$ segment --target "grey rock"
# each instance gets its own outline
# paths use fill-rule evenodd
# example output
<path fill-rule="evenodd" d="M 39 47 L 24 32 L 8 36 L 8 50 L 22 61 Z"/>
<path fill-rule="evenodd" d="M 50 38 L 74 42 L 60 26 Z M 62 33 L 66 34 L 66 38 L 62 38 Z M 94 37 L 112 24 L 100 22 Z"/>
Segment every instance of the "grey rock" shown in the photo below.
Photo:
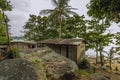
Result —
<path fill-rule="evenodd" d="M 90 74 L 91 80 L 109 80 L 111 79 L 106 76 L 101 75 L 103 74 L 96 73 L 95 74 L 91 74 L 91 76 Z"/>
<path fill-rule="evenodd" d="M 40 48 L 42 49 L 37 49 L 28 53 L 28 50 L 26 55 L 26 52 L 24 52 L 20 53 L 20 58 L 12 59 L 5 60 L 0 62 L 0 80 L 73 80 L 78 74 L 77 75 L 78 68 L 77 64 L 73 61 L 61 55 L 56 53 L 50 49 L 48 48 Z"/>
<path fill-rule="evenodd" d="M 35 51 L 37 52 L 26 54 L 21 54 L 21 57 L 26 59 L 30 61 L 32 60 L 33 61 L 37 61 L 43 64 L 46 70 L 46 75 L 49 79 L 54 80 L 59 80 L 57 79 L 64 80 L 68 80 L 68 79 L 68 75 L 70 79 L 69 80 L 72 80 L 77 74 L 78 68 L 77 64 L 73 61 L 55 52 L 48 48 L 43 48 L 40 50 Z"/>
<path fill-rule="evenodd" d="M 46 80 L 45 79 L 43 76 L 39 76 L 43 78 L 41 79 L 40 79 L 38 74 L 35 68 L 36 64 L 33 63 L 23 59 L 7 59 L 9 60 L 5 60 L 1 62 L 0 63 L 0 80 L 44 80 L 42 79 Z"/>

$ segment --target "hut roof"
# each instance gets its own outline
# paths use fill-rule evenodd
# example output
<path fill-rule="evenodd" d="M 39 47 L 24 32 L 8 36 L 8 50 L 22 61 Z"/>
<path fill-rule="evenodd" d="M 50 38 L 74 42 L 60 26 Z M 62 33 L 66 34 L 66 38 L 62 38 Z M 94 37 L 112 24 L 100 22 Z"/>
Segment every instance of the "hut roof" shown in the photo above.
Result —
<path fill-rule="evenodd" d="M 0 48 L 7 48 L 7 45 L 0 45 Z"/>
<path fill-rule="evenodd" d="M 61 45 L 79 45 L 80 43 L 86 41 L 83 39 L 46 39 L 48 40 L 39 41 L 38 44 L 48 44 Z"/>
<path fill-rule="evenodd" d="M 19 43 L 30 44 L 36 44 L 36 42 L 32 41 L 11 41 L 11 44 L 15 43 Z"/>

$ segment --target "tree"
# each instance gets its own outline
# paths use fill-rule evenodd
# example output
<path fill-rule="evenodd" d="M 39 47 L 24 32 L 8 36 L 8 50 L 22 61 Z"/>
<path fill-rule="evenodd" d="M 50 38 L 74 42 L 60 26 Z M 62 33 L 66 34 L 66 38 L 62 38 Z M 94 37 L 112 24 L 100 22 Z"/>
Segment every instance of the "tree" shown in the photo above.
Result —
<path fill-rule="evenodd" d="M 8 24 L 7 24 L 9 20 L 8 19 L 6 15 L 5 16 L 4 11 L 10 11 L 12 8 L 12 6 L 11 6 L 9 1 L 5 0 L 0 0 L 0 12 L 2 15 L 3 20 L 2 23 L 6 26 L 6 30 L 7 42 L 9 49 L 10 47 L 10 40 L 9 35 Z"/>
<path fill-rule="evenodd" d="M 86 24 L 86 20 L 85 20 L 83 15 L 81 16 L 77 15 L 73 15 L 72 17 L 65 18 L 67 19 L 63 22 L 65 22 L 65 26 L 66 30 L 65 28 L 64 38 L 76 38 L 77 37 L 86 39 L 87 35 L 86 37 L 87 28 Z"/>
<path fill-rule="evenodd" d="M 88 12 L 89 16 L 91 16 L 95 18 L 100 18 L 98 19 L 102 18 L 106 19 L 108 21 L 114 21 L 118 23 L 119 21 L 120 23 L 120 14 L 119 16 L 120 12 L 120 0 L 90 0 L 90 2 L 87 6 L 88 10 L 89 8 Z"/>
<path fill-rule="evenodd" d="M 110 52 L 104 51 L 106 54 L 106 56 L 109 62 L 110 68 L 111 70 L 112 68 L 112 60 L 114 57 L 116 51 L 114 49 L 116 48 L 112 47 L 111 48 L 109 51 Z"/>
<path fill-rule="evenodd" d="M 3 16 L 0 12 L 0 44 L 6 44 L 7 42 L 6 32 L 6 28 L 4 24 L 2 23 L 4 23 L 3 20 Z"/>
<path fill-rule="evenodd" d="M 41 30 L 42 29 L 43 31 L 42 27 L 43 29 L 43 25 L 41 25 L 45 23 L 44 22 L 40 16 L 39 17 L 35 15 L 30 15 L 30 17 L 28 21 L 25 25 L 24 27 L 25 31 L 24 30 L 25 34 L 25 38 L 29 40 L 33 40 L 37 41 L 40 40 L 43 34 L 40 34 L 42 33 Z M 39 27 L 38 28 L 38 26 L 39 26 Z"/>
<path fill-rule="evenodd" d="M 103 66 L 103 54 L 102 53 L 105 47 L 109 45 L 109 43 L 112 43 L 112 40 L 113 34 L 107 33 L 105 33 L 107 29 L 109 26 L 109 24 L 107 23 L 101 22 L 98 20 L 94 19 L 90 21 L 89 21 L 88 25 L 90 26 L 88 27 L 89 29 L 88 28 L 89 40 L 88 38 L 89 47 L 95 49 L 96 53 L 96 64 L 98 61 L 98 54 L 100 54 L 100 58 L 101 66 Z"/>
<path fill-rule="evenodd" d="M 120 32 L 117 32 L 115 36 L 116 42 L 117 47 L 116 48 L 117 53 L 120 54 Z"/>
<path fill-rule="evenodd" d="M 0 9 L 3 11 L 11 10 L 12 8 L 11 4 L 10 6 L 10 1 L 4 0 L 0 0 Z"/>
<path fill-rule="evenodd" d="M 51 26 L 54 26 L 53 23 L 54 25 L 53 21 L 49 21 L 49 18 L 45 16 L 41 17 L 42 16 L 30 15 L 30 17 L 28 21 L 24 27 L 25 31 L 24 30 L 26 39 L 30 40 L 34 40 L 36 41 L 52 38 L 57 38 L 59 34 L 58 30 L 54 27 Z M 78 37 L 83 38 L 87 37 L 86 33 L 87 31 L 86 32 L 87 28 L 86 28 L 87 26 L 85 25 L 86 23 L 85 19 L 84 21 L 84 16 L 78 16 L 74 15 L 74 16 L 66 18 L 66 20 L 65 18 L 61 24 L 61 26 L 64 26 L 60 29 L 62 29 L 62 34 L 61 38 L 74 38 Z"/>
<path fill-rule="evenodd" d="M 61 30 L 62 28 L 62 22 L 64 18 L 69 17 L 69 13 L 70 14 L 78 15 L 74 12 L 70 10 L 74 10 L 76 8 L 73 8 L 68 4 L 70 0 L 52 0 L 52 2 L 55 7 L 54 9 L 49 9 L 43 10 L 39 13 L 41 14 L 45 14 L 49 15 L 49 18 L 52 22 L 53 20 L 54 25 L 55 23 L 54 27 L 57 27 L 56 23 L 59 24 L 59 38 L 61 38 L 62 34 Z"/>
<path fill-rule="evenodd" d="M 30 15 L 30 17 L 28 21 L 24 26 L 25 32 L 24 30 L 25 36 L 24 37 L 29 40 L 40 41 L 40 40 L 44 40 L 50 38 L 55 38 L 59 35 L 58 34 L 57 30 L 50 26 L 52 26 L 52 25 L 50 21 L 48 21 L 48 17 L 44 16 L 43 17 L 34 15 Z"/>

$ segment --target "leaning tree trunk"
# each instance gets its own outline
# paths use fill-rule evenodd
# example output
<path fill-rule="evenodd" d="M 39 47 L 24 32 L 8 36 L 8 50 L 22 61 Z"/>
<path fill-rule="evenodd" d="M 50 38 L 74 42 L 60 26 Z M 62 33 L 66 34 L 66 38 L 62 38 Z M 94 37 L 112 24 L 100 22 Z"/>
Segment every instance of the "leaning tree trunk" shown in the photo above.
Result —
<path fill-rule="evenodd" d="M 7 44 L 10 51 L 11 49 L 10 44 L 10 40 L 8 28 L 7 19 L 5 17 L 4 10 L 3 12 L 3 18 L 5 23 L 6 29 L 7 42 Z"/>

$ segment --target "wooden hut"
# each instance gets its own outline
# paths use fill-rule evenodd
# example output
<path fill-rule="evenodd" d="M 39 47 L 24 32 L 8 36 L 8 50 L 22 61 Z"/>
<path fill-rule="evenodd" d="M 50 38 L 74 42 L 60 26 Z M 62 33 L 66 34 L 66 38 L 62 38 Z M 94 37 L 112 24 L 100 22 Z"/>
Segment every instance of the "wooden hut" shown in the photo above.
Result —
<path fill-rule="evenodd" d="M 30 41 L 13 41 L 10 43 L 12 47 L 16 48 L 20 51 L 30 49 L 38 47 L 36 46 L 36 42 Z"/>
<path fill-rule="evenodd" d="M 51 39 L 47 39 L 49 40 L 40 41 L 37 43 L 39 47 L 40 46 L 47 46 L 56 52 L 64 56 L 73 60 L 77 62 L 78 61 L 82 59 L 85 55 L 85 45 L 86 41 L 83 39 L 55 39 L 57 40 Z"/>

